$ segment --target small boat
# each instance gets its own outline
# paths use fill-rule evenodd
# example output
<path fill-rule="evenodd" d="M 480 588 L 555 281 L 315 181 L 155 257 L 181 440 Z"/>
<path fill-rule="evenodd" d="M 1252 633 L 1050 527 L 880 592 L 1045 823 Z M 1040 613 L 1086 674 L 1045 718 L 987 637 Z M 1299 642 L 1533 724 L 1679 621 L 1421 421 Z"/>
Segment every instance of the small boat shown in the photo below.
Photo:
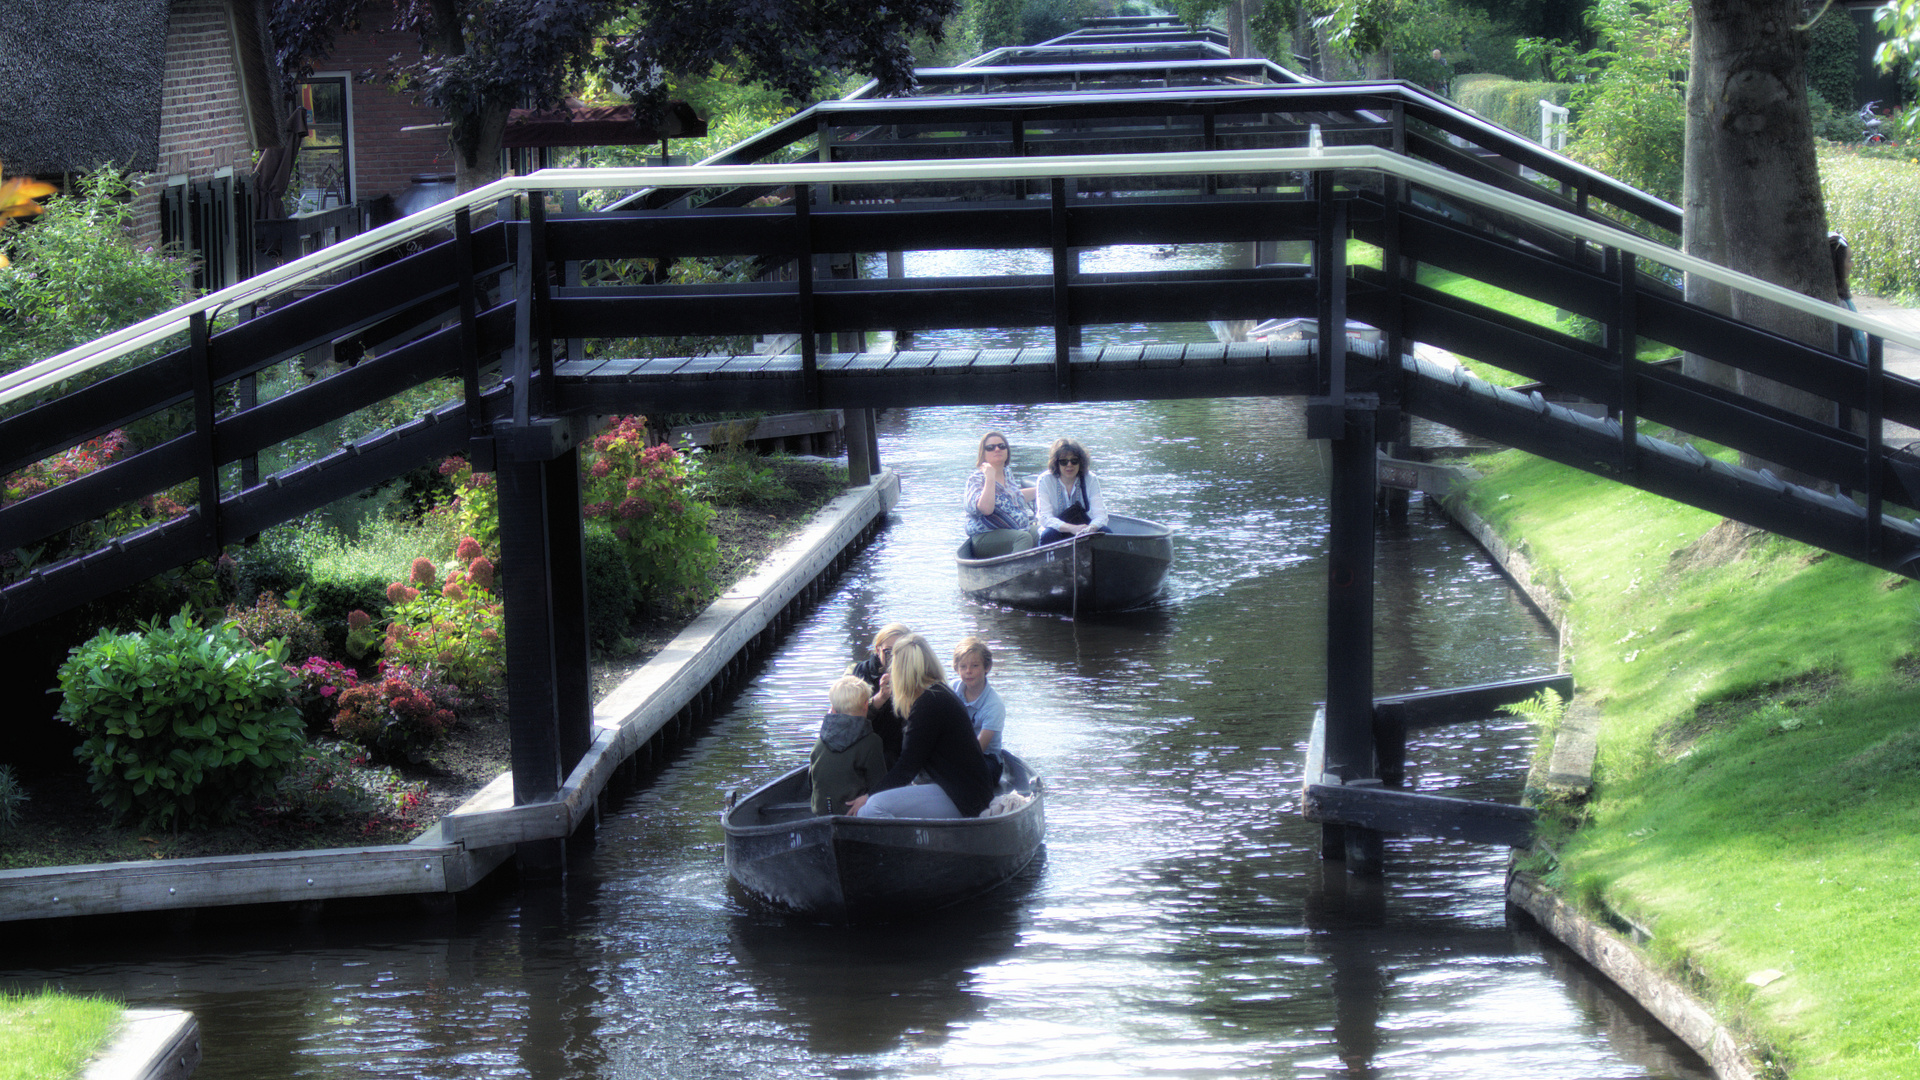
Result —
<path fill-rule="evenodd" d="M 971 539 L 963 542 L 956 553 L 960 590 L 978 599 L 1040 610 L 1077 612 L 1122 610 L 1143 605 L 1160 589 L 1172 559 L 1171 529 L 1155 522 L 1116 514 L 1109 516 L 1108 533 L 1090 533 L 996 557 L 972 558 Z"/>
<path fill-rule="evenodd" d="M 995 816 L 958 819 L 862 818 L 842 815 L 816 816 L 811 812 L 809 769 L 801 766 L 742 798 L 731 799 L 722 814 L 726 865 L 732 878 L 750 894 L 775 907 L 837 923 L 896 919 L 962 902 L 1003 884 L 1033 860 L 1045 835 L 1043 784 L 1020 758 L 1002 751 L 1003 771 L 996 797 L 1015 792 L 1028 801 L 1016 809 Z"/>

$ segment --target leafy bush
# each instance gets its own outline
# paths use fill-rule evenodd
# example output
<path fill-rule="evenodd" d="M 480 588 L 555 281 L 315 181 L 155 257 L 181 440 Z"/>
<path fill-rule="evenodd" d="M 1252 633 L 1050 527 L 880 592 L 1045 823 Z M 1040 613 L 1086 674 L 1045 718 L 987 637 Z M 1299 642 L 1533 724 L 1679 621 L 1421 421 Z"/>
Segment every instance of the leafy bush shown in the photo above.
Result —
<path fill-rule="evenodd" d="M 77 182 L 73 193 L 50 198 L 32 227 L 7 232 L 4 248 L 13 265 L 0 273 L 0 372 L 22 367 L 165 310 L 183 300 L 191 271 L 187 261 L 134 247 L 124 229 L 132 217 L 131 186 L 122 172 L 109 165 L 95 170 Z"/>
<path fill-rule="evenodd" d="M 638 606 L 638 599 L 624 553 L 624 547 L 605 522 L 590 522 L 585 530 L 584 557 L 588 610 L 589 636 L 602 649 L 616 649 L 625 636 Z"/>
<path fill-rule="evenodd" d="M 318 656 L 310 656 L 300 667 L 286 666 L 296 682 L 292 697 L 308 731 L 328 730 L 339 707 L 339 694 L 357 685 L 359 679 L 353 669 Z"/>
<path fill-rule="evenodd" d="M 446 459 L 440 467 L 441 474 L 451 482 L 454 492 L 454 518 L 461 535 L 477 539 L 485 547 L 498 550 L 498 500 L 494 477 L 487 473 L 475 473 L 464 457 L 454 456 Z"/>
<path fill-rule="evenodd" d="M 448 572 L 443 583 L 432 561 L 422 556 L 412 562 L 410 581 L 389 584 L 386 595 L 393 606 L 383 648 L 384 662 L 437 670 L 445 679 L 464 690 L 473 691 L 497 683 L 503 675 L 503 607 L 493 595 L 494 563 L 486 557 L 476 539 L 464 538 L 455 556 L 466 564 Z"/>
<path fill-rule="evenodd" d="M 1816 92 L 1838 112 L 1851 115 L 1856 108 L 1855 87 L 1858 70 L 1859 29 L 1843 4 L 1825 8 L 1820 18 L 1812 25 L 1808 41 L 1807 74 L 1810 89 Z"/>
<path fill-rule="evenodd" d="M 320 629 L 309 622 L 302 610 L 283 601 L 272 592 L 261 593 L 252 607 L 229 605 L 226 610 L 228 618 L 241 635 L 256 647 L 265 647 L 270 641 L 281 640 L 287 656 L 317 656 L 326 654 L 326 640 Z"/>
<path fill-rule="evenodd" d="M 1827 141 L 1852 144 L 1860 142 L 1864 135 L 1864 124 L 1856 113 L 1834 108 L 1817 90 L 1809 89 L 1809 110 L 1814 136 Z"/>
<path fill-rule="evenodd" d="M 357 820 L 365 822 L 366 831 L 373 832 L 383 825 L 402 827 L 428 788 L 425 782 L 408 782 L 390 767 L 372 766 L 337 746 L 317 746 L 285 774 L 277 789 L 273 812 L 297 823 L 320 825 Z"/>
<path fill-rule="evenodd" d="M 1898 159 L 1854 148 L 1824 145 L 1817 152 L 1829 228 L 1845 234 L 1853 252 L 1852 292 L 1907 302 L 1920 298 L 1920 161 L 1910 154 Z"/>
<path fill-rule="evenodd" d="M 1576 88 L 1569 83 L 1547 82 L 1524 82 L 1496 75 L 1471 75 L 1458 77 L 1453 83 L 1453 98 L 1458 104 L 1477 115 L 1537 141 L 1540 133 L 1540 101 L 1544 99 L 1565 106 Z"/>
<path fill-rule="evenodd" d="M 665 444 L 647 446 L 643 416 L 617 417 L 610 429 L 593 439 L 583 459 L 583 512 L 590 521 L 605 522 L 621 545 L 641 604 L 669 608 L 697 592 L 717 561 L 717 542 L 707 528 L 714 510 L 690 491 L 690 476 L 685 458 Z"/>
<path fill-rule="evenodd" d="M 700 457 L 694 492 L 715 506 L 736 506 L 764 502 L 788 501 L 796 498 L 795 493 L 763 459 L 751 450 L 741 449 L 708 453 Z"/>
<path fill-rule="evenodd" d="M 31 798 L 18 781 L 11 767 L 6 765 L 0 765 L 0 836 L 6 835 L 20 824 L 20 807 Z"/>
<path fill-rule="evenodd" d="M 409 522 L 376 517 L 362 524 L 356 542 L 333 530 L 316 531 L 302 542 L 302 555 L 311 583 L 303 594 L 310 620 L 322 628 L 334 654 L 365 662 L 377 657 L 377 633 L 355 633 L 352 623 L 357 611 L 364 620 L 368 613 L 386 611 L 388 584 L 408 574 L 412 560 L 424 551 L 436 555 L 453 552 L 455 544 L 446 531 L 447 521 L 436 517 Z"/>
<path fill-rule="evenodd" d="M 338 735 L 365 748 L 375 760 L 395 762 L 424 762 L 430 750 L 441 742 L 453 726 L 461 702 L 456 692 L 429 670 L 384 664 L 379 678 L 342 691 L 333 728 Z"/>
<path fill-rule="evenodd" d="M 259 535 L 254 543 L 234 549 L 236 568 L 236 595 L 243 600 L 269 592 L 283 596 L 292 596 L 297 588 L 304 596 L 310 577 L 305 564 L 303 541 L 313 530 L 313 523 L 305 519 L 271 528 Z M 291 655 L 300 655 L 296 650 Z"/>
<path fill-rule="evenodd" d="M 144 824 L 174 825 L 230 820 L 241 808 L 271 796 L 278 781 L 305 748 L 299 715 L 288 698 L 294 682 L 283 667 L 281 648 L 256 649 L 233 627 L 223 623 L 204 630 L 182 613 L 163 626 L 151 621 L 139 632 L 116 634 L 105 630 L 74 650 L 59 671 L 60 717 L 86 737 L 74 754 L 87 764 L 92 788 L 117 820 L 136 813 Z"/>

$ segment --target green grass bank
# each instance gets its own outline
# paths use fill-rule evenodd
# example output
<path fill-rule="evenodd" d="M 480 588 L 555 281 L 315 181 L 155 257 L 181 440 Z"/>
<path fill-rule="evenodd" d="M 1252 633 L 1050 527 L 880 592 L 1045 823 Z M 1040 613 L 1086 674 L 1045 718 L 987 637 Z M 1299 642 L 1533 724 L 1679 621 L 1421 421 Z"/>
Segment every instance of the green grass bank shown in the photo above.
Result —
<path fill-rule="evenodd" d="M 1586 912 L 1645 934 L 1643 952 L 1698 995 L 1752 1049 L 1764 1075 L 1805 1080 L 1895 1080 L 1920 1076 L 1920 982 L 1909 974 L 1920 910 L 1920 591 L 1902 578 L 1581 472 L 1512 451 L 1475 461 L 1485 475 L 1460 498 L 1524 553 L 1568 604 L 1568 656 L 1579 692 L 1603 714 L 1593 796 L 1584 804 L 1549 807 L 1542 831 L 1543 848 L 1524 865 Z"/>
<path fill-rule="evenodd" d="M 89 1057 L 105 1046 L 125 1009 L 118 1002 L 51 991 L 22 994 L 0 993 L 0 1080 L 62 1080 L 79 1076 Z"/>

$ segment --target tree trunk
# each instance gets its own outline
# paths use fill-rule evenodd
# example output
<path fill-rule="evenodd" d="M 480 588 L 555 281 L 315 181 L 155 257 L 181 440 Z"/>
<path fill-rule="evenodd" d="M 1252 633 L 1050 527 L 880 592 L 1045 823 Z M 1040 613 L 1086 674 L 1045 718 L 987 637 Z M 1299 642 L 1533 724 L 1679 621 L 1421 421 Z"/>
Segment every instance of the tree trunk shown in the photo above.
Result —
<path fill-rule="evenodd" d="M 1723 224 L 1718 193 L 1723 183 L 1714 175 L 1710 156 L 1713 143 L 1709 138 L 1707 80 L 1696 19 L 1687 90 L 1687 119 L 1684 155 L 1682 251 L 1707 261 L 1725 263 Z M 1684 284 L 1686 301 L 1722 314 L 1731 314 L 1731 297 L 1725 285 L 1689 273 Z M 1736 389 L 1737 369 L 1689 352 L 1683 359 L 1683 373 L 1724 389 Z"/>
<path fill-rule="evenodd" d="M 1226 17 L 1230 56 L 1237 58 L 1251 58 L 1259 55 L 1251 39 L 1249 24 L 1249 10 L 1253 5 L 1253 0 L 1229 0 L 1226 9 Z"/>
<path fill-rule="evenodd" d="M 505 106 L 491 106 L 464 124 L 456 122 L 454 132 L 465 135 L 464 139 L 455 139 L 456 189 L 462 193 L 487 185 L 502 176 L 502 144 L 509 109 Z"/>
<path fill-rule="evenodd" d="M 1719 207 L 1719 230 L 1726 266 L 1830 303 L 1837 299 L 1807 105 L 1806 32 L 1794 30 L 1803 15 L 1799 0 L 1694 0 L 1694 70 L 1701 83 L 1700 103 L 1706 112 L 1689 117 L 1703 124 L 1707 172 L 1689 190 L 1712 184 Z M 1733 316 L 1800 341 L 1830 349 L 1834 333 L 1830 322 L 1737 292 L 1730 299 Z M 1737 383 L 1744 394 L 1813 418 L 1832 421 L 1834 405 L 1827 399 L 1742 372 Z M 1784 480 L 1814 484 L 1811 478 L 1776 469 Z M 1743 457 L 1743 464 L 1760 468 L 1768 463 Z"/>

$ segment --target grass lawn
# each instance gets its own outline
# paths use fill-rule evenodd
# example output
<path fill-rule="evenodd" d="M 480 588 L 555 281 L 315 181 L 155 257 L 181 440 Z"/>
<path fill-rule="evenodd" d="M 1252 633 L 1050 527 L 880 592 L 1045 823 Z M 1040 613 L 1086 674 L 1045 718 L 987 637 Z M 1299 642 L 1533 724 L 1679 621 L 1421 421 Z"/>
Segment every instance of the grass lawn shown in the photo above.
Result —
<path fill-rule="evenodd" d="M 1920 984 L 1904 971 L 1920 920 L 1920 666 L 1915 657 L 1917 599 L 1908 579 L 1723 522 L 1715 516 L 1520 453 L 1507 452 L 1476 463 L 1488 474 L 1465 497 L 1526 552 L 1570 599 L 1571 663 L 1579 691 L 1596 699 L 1604 716 L 1593 800 L 1554 825 L 1575 830 L 1552 838 L 1559 857 L 1533 867 L 1586 910 L 1618 914 L 1651 931 L 1648 951 L 1712 1004 L 1723 1023 L 1753 1038 L 1795 1080 L 1877 1080 L 1920 1076 Z"/>
<path fill-rule="evenodd" d="M 48 991 L 34 994 L 0 993 L 0 1080 L 65 1080 L 78 1076 L 87 1059 L 104 1045 L 124 1010 L 122 1004 L 104 999 L 79 997 Z"/>

